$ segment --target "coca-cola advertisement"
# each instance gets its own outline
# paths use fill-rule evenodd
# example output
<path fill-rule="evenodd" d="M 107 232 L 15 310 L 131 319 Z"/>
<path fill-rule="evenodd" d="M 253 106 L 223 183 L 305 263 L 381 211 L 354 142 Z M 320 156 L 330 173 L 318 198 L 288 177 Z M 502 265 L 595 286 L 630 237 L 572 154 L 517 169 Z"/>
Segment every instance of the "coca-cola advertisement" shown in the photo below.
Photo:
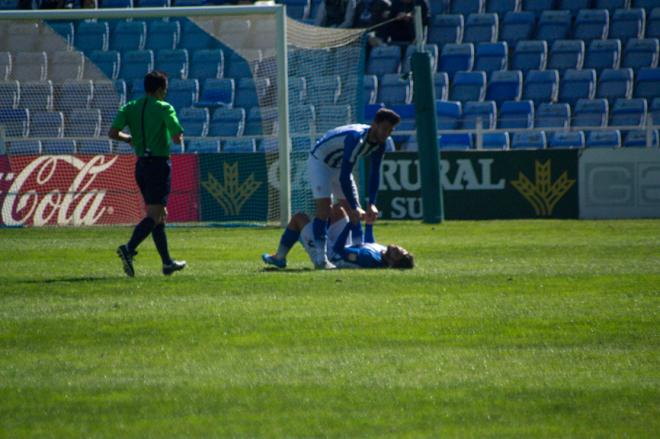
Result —
<path fill-rule="evenodd" d="M 171 193 L 168 200 L 168 213 L 167 222 L 192 222 L 199 221 L 199 186 L 198 163 L 198 156 L 194 154 L 179 154 L 171 156 L 172 164 Z"/>

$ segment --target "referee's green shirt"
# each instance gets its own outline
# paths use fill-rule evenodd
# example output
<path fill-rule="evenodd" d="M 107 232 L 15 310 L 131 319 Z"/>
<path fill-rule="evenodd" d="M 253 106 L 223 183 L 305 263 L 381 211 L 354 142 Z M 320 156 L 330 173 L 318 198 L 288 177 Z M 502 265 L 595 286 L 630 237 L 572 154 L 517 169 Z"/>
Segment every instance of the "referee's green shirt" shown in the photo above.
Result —
<path fill-rule="evenodd" d="M 172 136 L 183 133 L 183 129 L 178 120 L 175 109 L 168 103 L 150 96 L 146 96 L 139 99 L 131 101 L 121 107 L 111 127 L 121 130 L 128 125 L 130 129 L 133 147 L 137 156 L 147 156 L 170 157 L 170 144 Z"/>

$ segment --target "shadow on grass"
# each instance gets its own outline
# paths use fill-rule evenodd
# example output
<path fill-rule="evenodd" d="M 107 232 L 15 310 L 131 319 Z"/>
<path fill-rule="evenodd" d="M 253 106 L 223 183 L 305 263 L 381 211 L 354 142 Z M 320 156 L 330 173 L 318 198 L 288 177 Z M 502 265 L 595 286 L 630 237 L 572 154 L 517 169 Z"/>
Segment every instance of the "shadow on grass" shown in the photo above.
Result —
<path fill-rule="evenodd" d="M 52 278 L 40 279 L 20 280 L 16 283 L 29 284 L 47 284 L 64 282 L 68 283 L 85 282 L 108 281 L 114 281 L 122 279 L 126 279 L 126 276 L 83 276 L 79 277 L 68 277 Z"/>
<path fill-rule="evenodd" d="M 261 270 L 262 272 L 273 273 L 285 273 L 283 274 L 292 273 L 305 273 L 315 271 L 314 269 L 308 267 L 300 268 L 288 268 L 282 269 L 274 267 L 266 267 Z"/>

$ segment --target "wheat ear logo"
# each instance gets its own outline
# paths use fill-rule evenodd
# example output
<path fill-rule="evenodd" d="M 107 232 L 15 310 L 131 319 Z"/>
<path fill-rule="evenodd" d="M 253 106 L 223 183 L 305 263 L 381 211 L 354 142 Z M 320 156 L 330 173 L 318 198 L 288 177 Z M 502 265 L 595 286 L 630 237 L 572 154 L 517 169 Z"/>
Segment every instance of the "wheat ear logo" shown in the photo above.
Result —
<path fill-rule="evenodd" d="M 239 180 L 238 163 L 231 164 L 224 162 L 223 169 L 224 180 L 222 185 L 211 173 L 208 173 L 208 179 L 201 184 L 213 197 L 221 206 L 227 215 L 239 215 L 243 206 L 252 195 L 258 190 L 262 183 L 255 180 L 254 174 L 252 174 L 240 184 Z"/>
<path fill-rule="evenodd" d="M 518 175 L 518 179 L 511 181 L 512 186 L 518 190 L 528 201 L 533 207 L 538 216 L 550 216 L 552 213 L 557 203 L 568 191 L 575 184 L 575 180 L 569 179 L 566 171 L 555 181 L 551 183 L 551 160 L 547 160 L 543 165 L 539 161 L 535 161 L 535 180 L 533 183 L 520 171 Z"/>

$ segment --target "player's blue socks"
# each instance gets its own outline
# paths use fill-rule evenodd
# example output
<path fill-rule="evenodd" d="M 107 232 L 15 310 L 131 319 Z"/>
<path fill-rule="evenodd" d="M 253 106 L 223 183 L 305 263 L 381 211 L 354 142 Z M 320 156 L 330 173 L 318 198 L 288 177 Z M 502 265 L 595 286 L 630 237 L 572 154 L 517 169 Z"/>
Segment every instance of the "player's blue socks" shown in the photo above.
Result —
<path fill-rule="evenodd" d="M 154 228 L 155 226 L 155 221 L 149 217 L 145 217 L 134 229 L 133 233 L 127 245 L 129 251 L 134 252 L 143 240 L 147 238 Z"/>
<path fill-rule="evenodd" d="M 277 257 L 281 259 L 285 259 L 288 254 L 290 250 L 295 244 L 300 236 L 300 232 L 292 230 L 287 227 L 283 233 L 281 237 L 279 246 L 277 252 Z"/>
<path fill-rule="evenodd" d="M 351 229 L 352 246 L 353 245 L 357 245 L 358 246 L 363 244 L 363 231 L 361 222 L 356 223 L 358 224 L 352 224 Z"/>
<path fill-rule="evenodd" d="M 322 220 L 317 217 L 315 217 L 313 221 L 313 229 L 314 239 L 317 241 L 321 241 L 325 242 L 327 235 L 327 221 Z"/>
<path fill-rule="evenodd" d="M 152 231 L 152 237 L 158 252 L 161 257 L 163 265 L 168 265 L 172 264 L 172 260 L 169 253 L 166 233 L 165 232 L 165 223 L 160 223 L 154 227 Z"/>

